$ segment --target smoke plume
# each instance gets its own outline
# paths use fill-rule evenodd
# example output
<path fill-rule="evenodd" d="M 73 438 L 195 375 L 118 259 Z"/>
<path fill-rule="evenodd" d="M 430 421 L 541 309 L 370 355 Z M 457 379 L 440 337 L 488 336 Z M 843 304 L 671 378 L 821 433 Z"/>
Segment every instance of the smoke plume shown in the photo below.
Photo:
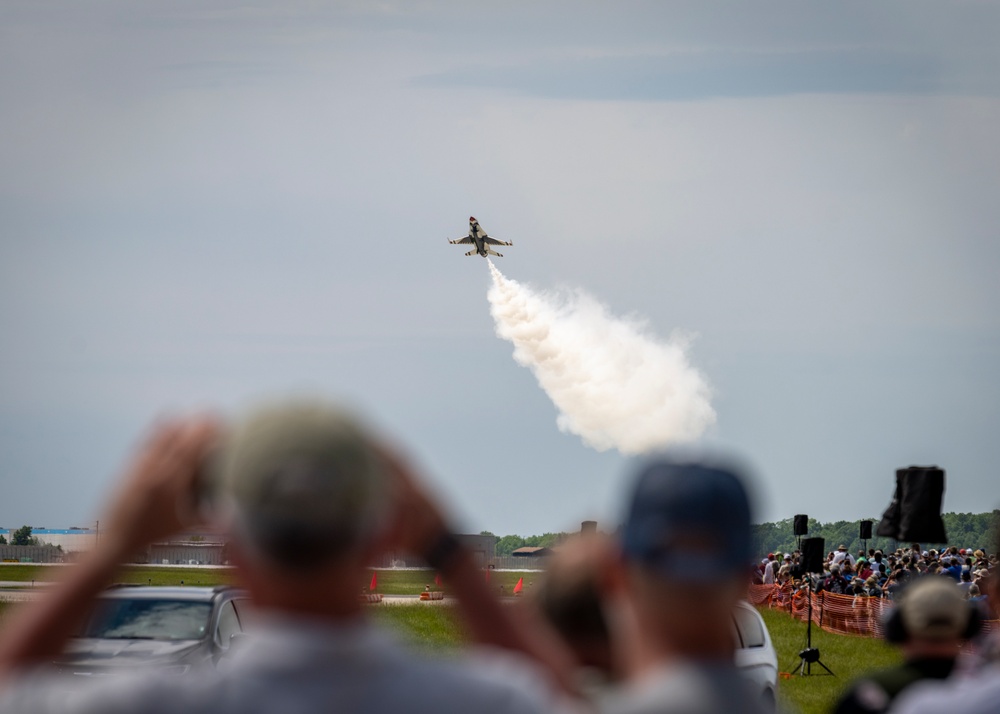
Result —
<path fill-rule="evenodd" d="M 579 435 L 587 445 L 599 451 L 615 448 L 623 454 L 638 454 L 698 438 L 717 417 L 710 403 L 710 390 L 703 376 L 690 363 L 687 356 L 689 340 L 677 333 L 665 341 L 651 334 L 643 321 L 613 316 L 597 300 L 582 292 L 566 295 L 540 293 L 502 275 L 490 260 L 493 283 L 487 295 L 498 336 L 513 343 L 515 361 L 531 370 L 560 413 L 556 422 L 561 431 Z"/>

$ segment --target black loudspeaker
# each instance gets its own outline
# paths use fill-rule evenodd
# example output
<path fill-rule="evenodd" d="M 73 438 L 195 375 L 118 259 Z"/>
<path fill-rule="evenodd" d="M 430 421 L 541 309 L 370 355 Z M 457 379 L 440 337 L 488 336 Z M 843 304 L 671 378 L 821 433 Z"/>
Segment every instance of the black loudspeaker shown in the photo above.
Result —
<path fill-rule="evenodd" d="M 794 529 L 793 536 L 802 536 L 808 534 L 808 516 L 804 514 L 794 515 L 793 526 Z"/>
<path fill-rule="evenodd" d="M 801 544 L 802 548 L 801 559 L 803 570 L 807 573 L 822 573 L 823 571 L 825 556 L 825 539 L 818 537 L 804 538 Z"/>
<path fill-rule="evenodd" d="M 873 522 L 870 520 L 861 520 L 860 523 L 860 528 L 859 539 L 864 540 L 868 540 L 872 538 L 872 528 Z"/>
<path fill-rule="evenodd" d="M 930 543 L 945 543 L 947 539 L 941 513 L 945 479 L 945 471 L 935 466 L 924 467 L 913 466 L 897 470 L 895 493 L 877 528 L 877 535 L 896 539 L 900 541 Z"/>

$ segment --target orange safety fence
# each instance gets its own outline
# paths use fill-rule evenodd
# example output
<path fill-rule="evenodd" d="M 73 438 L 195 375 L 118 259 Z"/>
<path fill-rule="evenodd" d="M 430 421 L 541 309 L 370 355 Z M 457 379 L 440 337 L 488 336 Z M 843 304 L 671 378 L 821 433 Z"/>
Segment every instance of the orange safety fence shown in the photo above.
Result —
<path fill-rule="evenodd" d="M 874 597 L 843 595 L 826 592 L 814 593 L 788 585 L 758 585 L 750 584 L 746 598 L 756 607 L 781 610 L 804 622 L 808 619 L 810 598 L 812 602 L 812 623 L 831 633 L 875 637 L 882 637 L 885 614 L 894 606 L 891 600 Z M 984 623 L 984 630 L 989 633 L 1000 631 L 1000 620 L 989 620 Z"/>

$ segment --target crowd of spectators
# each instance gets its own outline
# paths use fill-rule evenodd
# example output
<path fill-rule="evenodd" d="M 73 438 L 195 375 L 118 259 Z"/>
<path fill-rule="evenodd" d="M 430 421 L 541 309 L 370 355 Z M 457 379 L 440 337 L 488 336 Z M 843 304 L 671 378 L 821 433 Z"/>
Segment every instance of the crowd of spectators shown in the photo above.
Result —
<path fill-rule="evenodd" d="M 61 582 L 8 618 L 0 635 L 0 712 L 102 714 L 141 712 L 152 714 L 311 712 L 526 714 L 560 712 L 584 714 L 764 714 L 775 707 L 735 665 L 733 617 L 747 595 L 746 564 L 751 558 L 751 500 L 739 468 L 709 461 L 652 460 L 634 478 L 620 534 L 579 541 L 580 552 L 567 554 L 561 578 L 541 587 L 537 608 L 505 606 L 487 584 L 473 557 L 452 534 L 447 515 L 425 489 L 415 469 L 367 427 L 335 404 L 291 401 L 267 405 L 232 423 L 199 416 L 160 423 L 130 462 L 107 507 L 108 534 L 86 558 L 65 570 Z M 255 624 L 222 661 L 179 674 L 171 668 L 136 668 L 116 676 L 64 677 L 50 667 L 128 555 L 201 519 L 229 531 L 237 575 L 256 610 Z M 768 554 L 753 579 L 780 589 L 809 586 L 844 595 L 893 598 L 910 655 L 909 669 L 872 682 L 892 682 L 889 701 L 928 672 L 949 675 L 952 668 L 923 660 L 953 654 L 978 618 L 953 616 L 955 608 L 931 590 L 926 597 L 907 596 L 906 581 L 932 580 L 969 614 L 979 585 L 996 599 L 995 558 L 978 549 L 922 550 L 916 545 L 886 555 L 877 551 L 851 556 L 843 546 L 828 556 L 822 575 L 807 573 L 800 553 Z M 355 590 L 372 556 L 388 549 L 417 554 L 443 577 L 470 642 L 459 657 L 437 659 L 407 649 L 368 618 Z M 977 680 L 945 695 L 965 714 L 993 711 L 1000 698 L 1000 657 L 984 657 Z M 942 711 L 938 690 L 903 699 L 908 714 Z M 587 668 L 602 670 L 602 681 L 582 679 Z"/>
<path fill-rule="evenodd" d="M 427 493 L 413 467 L 357 419 L 334 404 L 291 401 L 264 406 L 235 423 L 195 417 L 160 424 L 129 465 L 104 517 L 109 533 L 87 557 L 65 570 L 63 581 L 9 617 L 0 633 L 0 712 L 82 714 L 141 712 L 152 714 L 312 712 L 532 714 L 558 712 L 649 714 L 765 714 L 765 702 L 736 668 L 731 617 L 746 592 L 744 563 L 752 557 L 750 500 L 738 472 L 703 462 L 653 461 L 635 478 L 621 535 L 600 548 L 598 539 L 585 543 L 593 575 L 592 608 L 598 622 L 585 631 L 563 595 L 554 596 L 555 611 L 503 605 L 486 582 L 473 557 L 454 536 L 441 506 Z M 183 528 L 199 516 L 228 530 L 238 579 L 254 605 L 255 623 L 217 666 L 193 667 L 181 677 L 167 669 L 137 668 L 114 676 L 65 677 L 50 668 L 126 555 Z M 388 549 L 417 554 L 442 576 L 470 642 L 460 657 L 435 658 L 410 651 L 369 619 L 355 589 L 373 555 Z M 609 674 L 604 685 L 588 694 L 578 675 L 586 666 L 600 666 Z"/>
<path fill-rule="evenodd" d="M 901 547 L 887 554 L 878 549 L 859 550 L 855 556 L 843 545 L 828 553 L 823 563 L 822 573 L 806 573 L 801 551 L 768 553 L 752 570 L 751 580 L 753 584 L 797 588 L 809 586 L 812 590 L 841 595 L 893 599 L 896 593 L 914 578 L 927 575 L 937 575 L 953 580 L 965 599 L 987 606 L 987 595 L 981 583 L 997 568 L 997 553 L 989 554 L 985 547 L 967 547 L 951 546 L 938 550 L 933 548 L 923 549 L 917 542 L 905 547 Z"/>
<path fill-rule="evenodd" d="M 981 625 L 985 620 L 998 620 L 997 555 L 982 547 L 949 546 L 939 550 L 914 543 L 887 553 L 874 548 L 851 554 L 843 544 L 828 554 L 819 566 L 805 563 L 801 551 L 768 553 L 752 570 L 751 584 L 775 590 L 777 603 L 793 603 L 798 593 L 815 592 L 824 605 L 824 625 L 837 631 L 880 636 L 900 650 L 900 664 L 866 674 L 848 685 L 832 709 L 833 714 L 880 714 L 896 712 L 928 713 L 942 711 L 945 701 L 965 702 L 960 711 L 995 712 L 1000 690 L 998 637 Z"/>

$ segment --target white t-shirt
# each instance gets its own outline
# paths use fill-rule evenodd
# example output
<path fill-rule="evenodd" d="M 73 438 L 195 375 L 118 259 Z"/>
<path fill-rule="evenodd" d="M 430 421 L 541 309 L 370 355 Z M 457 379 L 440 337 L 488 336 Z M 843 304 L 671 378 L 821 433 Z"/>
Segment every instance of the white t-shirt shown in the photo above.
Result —
<path fill-rule="evenodd" d="M 842 563 L 846 559 L 853 566 L 855 562 L 855 558 L 847 552 L 838 550 L 834 554 L 831 564 L 835 564 L 834 565 Z"/>
<path fill-rule="evenodd" d="M 774 561 L 769 561 L 765 567 L 762 580 L 763 584 L 772 584 L 775 582 L 775 578 Z"/>
<path fill-rule="evenodd" d="M 32 713 L 103 714 L 142 712 L 146 714 L 228 714 L 341 712 L 429 714 L 457 711 L 479 714 L 528 714 L 561 710 L 567 707 L 542 676 L 519 657 L 493 650 L 468 650 L 454 660 L 421 656 L 402 647 L 387 633 L 364 621 L 341 625 L 306 619 L 266 616 L 246 640 L 233 647 L 235 651 L 215 668 L 209 666 L 181 675 L 157 670 L 86 679 L 61 677 L 48 673 L 21 676 L 0 691 L 0 712 Z"/>

